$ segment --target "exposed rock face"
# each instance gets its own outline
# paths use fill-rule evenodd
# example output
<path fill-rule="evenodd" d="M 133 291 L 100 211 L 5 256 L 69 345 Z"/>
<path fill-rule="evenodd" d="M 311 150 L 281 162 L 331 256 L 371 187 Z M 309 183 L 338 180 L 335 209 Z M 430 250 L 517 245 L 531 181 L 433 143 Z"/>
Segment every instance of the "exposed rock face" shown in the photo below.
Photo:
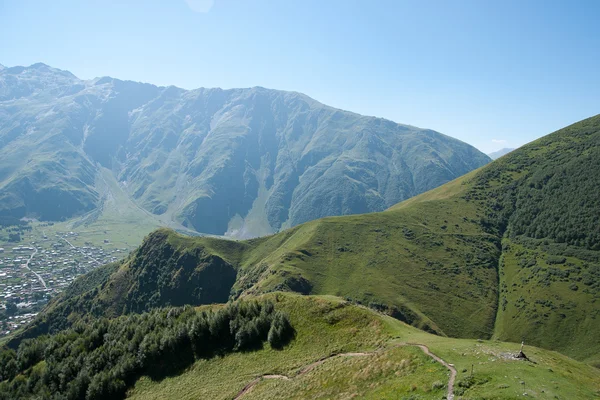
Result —
<path fill-rule="evenodd" d="M 106 77 L 89 81 L 80 80 L 70 73 L 39 64 L 0 70 L 0 215 L 35 216 L 44 220 L 66 219 L 100 207 L 103 201 L 97 186 L 99 166 L 110 169 L 125 190 L 140 206 L 154 214 L 163 215 L 199 232 L 230 235 L 243 238 L 267 234 L 320 217 L 381 211 L 400 201 L 438 186 L 487 163 L 489 158 L 471 146 L 436 132 L 331 108 L 301 94 L 260 88 L 223 90 L 219 89 L 200 89 L 188 91 L 174 87 L 160 87 Z"/>

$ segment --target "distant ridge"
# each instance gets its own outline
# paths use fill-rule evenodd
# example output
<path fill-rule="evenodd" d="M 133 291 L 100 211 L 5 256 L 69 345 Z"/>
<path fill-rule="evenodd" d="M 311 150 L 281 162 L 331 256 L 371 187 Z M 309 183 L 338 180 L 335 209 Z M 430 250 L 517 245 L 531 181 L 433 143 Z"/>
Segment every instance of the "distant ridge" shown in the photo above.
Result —
<path fill-rule="evenodd" d="M 493 160 L 495 160 L 515 150 L 515 148 L 504 148 L 497 151 L 490 153 L 486 154 Z"/>
<path fill-rule="evenodd" d="M 105 77 L 84 81 L 69 72 L 38 63 L 27 67 L 13 67 L 0 70 L 0 111 L 0 139 L 0 215 L 36 217 L 41 220 L 58 221 L 94 214 L 95 219 L 102 218 L 107 201 L 121 196 L 146 219 L 161 219 L 159 224 L 197 232 L 245 238 L 269 234 L 321 217 L 381 211 L 400 201 L 443 184 L 489 162 L 489 158 L 471 146 L 437 132 L 344 111 L 324 105 L 303 94 L 262 88 L 185 90 L 173 86 L 163 87 Z"/>

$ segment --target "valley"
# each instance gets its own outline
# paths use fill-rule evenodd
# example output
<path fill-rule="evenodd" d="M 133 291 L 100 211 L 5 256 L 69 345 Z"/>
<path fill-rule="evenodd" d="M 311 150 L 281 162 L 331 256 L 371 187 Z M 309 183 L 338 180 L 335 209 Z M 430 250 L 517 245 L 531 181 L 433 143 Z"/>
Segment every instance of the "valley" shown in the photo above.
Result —
<path fill-rule="evenodd" d="M 21 328 L 31 321 L 50 299 L 61 292 L 78 277 L 102 265 L 119 260 L 128 254 L 127 248 L 116 248 L 108 240 L 101 245 L 96 246 L 79 237 L 76 232 L 56 232 L 49 238 L 46 234 L 48 226 L 37 226 L 42 235 L 35 235 L 35 228 L 18 243 L 9 243 L 1 244 L 0 261 L 0 299 L 3 305 L 0 315 L 0 339 Z M 82 243 L 76 247 L 72 242 Z"/>
<path fill-rule="evenodd" d="M 219 0 L 133 1 L 66 1 L 0 3 L 0 400 L 600 400 L 600 76 L 597 71 L 600 60 L 600 2 L 370 1 L 241 1 Z"/>
<path fill-rule="evenodd" d="M 212 236 L 189 236 L 164 227 L 152 232 L 126 258 L 94 268 L 53 297 L 31 322 L 5 338 L 4 371 L 28 377 L 3 381 L 15 390 L 43 375 L 44 382 L 61 379 L 54 371 L 77 362 L 82 368 L 69 371 L 73 384 L 64 383 L 52 390 L 86 392 L 86 398 L 120 397 L 143 398 L 324 398 L 337 397 L 434 399 L 439 397 L 512 399 L 523 396 L 545 399 L 591 399 L 600 395 L 600 349 L 598 339 L 600 286 L 598 236 L 598 198 L 594 195 L 600 135 L 600 116 L 595 116 L 553 133 L 446 184 L 377 213 L 323 218 L 302 224 L 275 234 L 247 240 L 233 240 Z M 79 256 L 87 255 L 78 233 L 55 232 L 57 240 L 68 250 Z M 293 333 L 282 346 L 270 341 L 285 328 L 267 329 L 275 316 Z M 71 348 L 51 359 L 52 367 L 41 361 L 40 348 Z M 168 356 L 165 367 L 149 361 Z M 25 239 L 36 230 L 21 227 Z M 525 357 L 516 356 L 523 341 Z M 230 326 L 229 333 L 218 333 L 221 326 Z M 104 351 L 113 352 L 111 358 L 103 358 Z M 571 201 L 574 192 L 580 202 Z"/>
<path fill-rule="evenodd" d="M 138 206 L 124 194 L 122 188 L 107 171 L 102 171 L 100 177 L 101 209 L 67 221 L 52 223 L 29 220 L 19 234 L 19 241 L 7 241 L 14 228 L 0 229 L 0 304 L 0 338 L 29 323 L 45 305 L 49 299 L 63 291 L 74 279 L 99 266 L 120 260 L 141 244 L 143 237 L 153 230 L 163 226 L 171 226 L 182 232 L 196 234 L 184 227 L 153 216 Z M 6 314 L 8 301 L 18 305 L 17 310 L 10 316 Z M 30 263 L 25 268 L 25 261 L 31 256 Z"/>

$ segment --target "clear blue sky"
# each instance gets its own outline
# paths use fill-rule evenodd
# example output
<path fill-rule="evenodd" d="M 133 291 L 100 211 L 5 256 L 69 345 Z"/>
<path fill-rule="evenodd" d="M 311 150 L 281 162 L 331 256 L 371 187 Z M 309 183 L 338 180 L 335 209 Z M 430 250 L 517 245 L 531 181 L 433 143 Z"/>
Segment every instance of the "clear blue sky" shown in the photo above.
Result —
<path fill-rule="evenodd" d="M 363 0 L 213 0 L 194 0 L 134 1 L 90 0 L 54 1 L 0 0 L 0 63 L 9 66 L 41 62 L 70 71 L 84 79 L 107 76 L 186 88 L 207 87 L 264 87 L 300 91 L 324 103 L 344 109 L 436 130 L 472 144 L 486 152 L 517 146 L 576 121 L 600 113 L 600 1 L 515 1 L 507 0 L 439 1 Z"/>

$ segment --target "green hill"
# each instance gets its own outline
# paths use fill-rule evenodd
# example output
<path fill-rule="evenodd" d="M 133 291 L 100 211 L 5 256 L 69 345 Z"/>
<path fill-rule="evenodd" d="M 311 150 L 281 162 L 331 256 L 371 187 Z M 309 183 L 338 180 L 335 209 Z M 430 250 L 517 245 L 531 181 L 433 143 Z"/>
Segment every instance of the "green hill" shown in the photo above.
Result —
<path fill-rule="evenodd" d="M 529 346 L 523 349 L 530 361 L 515 358 L 520 345 L 491 341 L 447 338 L 428 334 L 390 317 L 340 299 L 327 296 L 306 296 L 277 292 L 229 305 L 161 309 L 109 320 L 101 319 L 90 325 L 80 324 L 70 330 L 22 344 L 17 353 L 6 351 L 0 353 L 0 374 L 10 378 L 0 383 L 0 399 L 45 398 L 120 398 L 124 394 L 131 399 L 296 399 L 359 398 L 440 399 L 447 395 L 450 384 L 455 398 L 479 398 L 512 399 L 525 395 L 539 399 L 590 399 L 600 397 L 600 370 L 557 353 Z M 277 315 L 288 319 L 294 334 L 279 346 L 266 331 L 276 323 Z M 221 332 L 218 327 L 227 326 L 230 320 L 232 328 Z M 200 328 L 208 321 L 207 329 Z"/>
<path fill-rule="evenodd" d="M 446 397 L 449 378 L 449 370 L 413 344 L 421 344 L 458 370 L 453 391 L 455 398 L 476 399 L 482 398 L 513 399 L 522 396 L 524 392 L 535 399 L 590 399 L 600 396 L 600 371 L 554 352 L 526 346 L 524 351 L 532 362 L 518 361 L 511 356 L 519 352 L 519 345 L 492 341 L 453 339 L 436 336 L 413 328 L 389 317 L 328 297 L 281 296 L 278 305 L 290 315 L 290 320 L 297 332 L 296 339 L 281 351 L 266 349 L 250 354 L 232 354 L 220 360 L 199 361 L 183 373 L 157 382 L 147 377 L 140 379 L 128 394 L 133 399 L 203 398 L 232 399 L 248 384 L 258 377 L 275 374 L 287 376 L 292 379 L 260 379 L 254 387 L 240 398 L 247 399 L 325 399 L 329 398 L 404 399 L 439 399 Z M 325 358 L 325 362 L 302 374 L 306 367 Z M 237 371 L 225 379 L 227 371 Z M 325 357 L 336 354 L 341 356 L 330 358 Z"/>
<path fill-rule="evenodd" d="M 600 179 L 600 115 L 568 127 L 521 148 L 484 167 L 448 184 L 399 204 L 384 212 L 362 215 L 326 218 L 304 224 L 276 235 L 240 242 L 208 238 L 188 238 L 167 230 L 160 230 L 148 236 L 143 245 L 110 274 L 106 274 L 89 290 L 59 296 L 29 330 L 30 335 L 63 327 L 92 311 L 97 315 L 118 315 L 164 305 L 178 305 L 188 283 L 223 299 L 227 291 L 232 299 L 281 290 L 311 294 L 334 295 L 367 305 L 415 326 L 445 336 L 503 340 L 541 346 L 596 365 L 600 365 L 600 344 L 595 333 L 600 330 L 600 225 L 600 199 L 597 195 Z M 218 288 L 212 286 L 213 271 L 236 271 L 235 279 L 221 278 Z M 219 300 L 187 292 L 185 301 L 195 305 Z M 83 286 L 88 277 L 77 284 Z"/>

